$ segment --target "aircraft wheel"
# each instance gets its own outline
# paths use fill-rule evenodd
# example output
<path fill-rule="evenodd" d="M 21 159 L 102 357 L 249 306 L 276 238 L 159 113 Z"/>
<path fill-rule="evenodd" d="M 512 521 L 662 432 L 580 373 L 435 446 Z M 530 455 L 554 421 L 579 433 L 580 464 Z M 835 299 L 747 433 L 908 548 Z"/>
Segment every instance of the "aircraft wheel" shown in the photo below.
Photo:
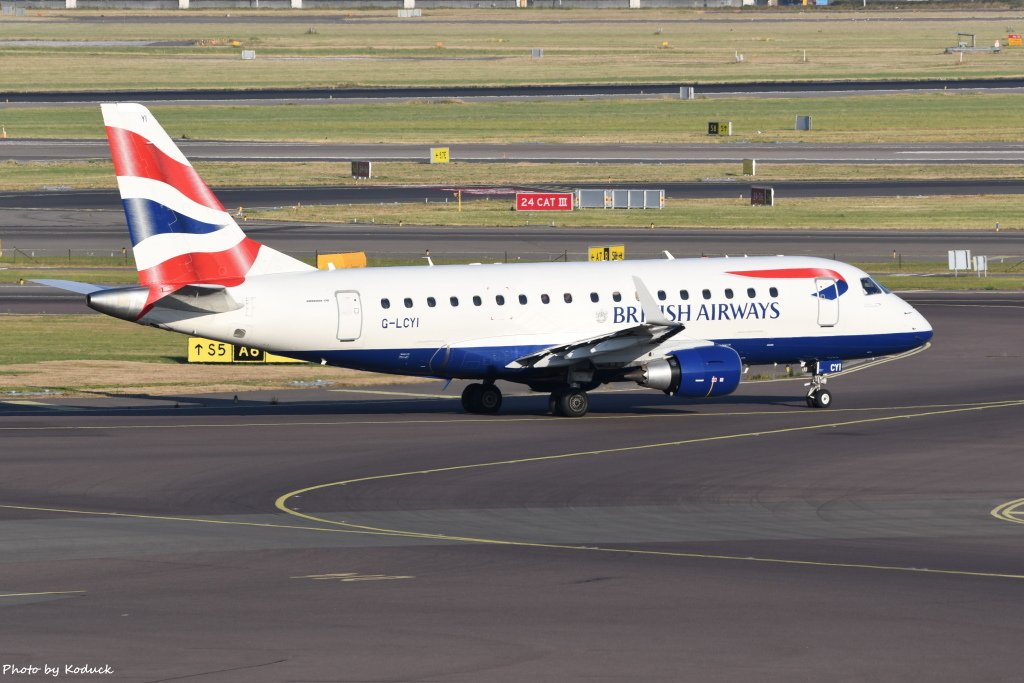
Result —
<path fill-rule="evenodd" d="M 487 414 L 494 414 L 498 412 L 502 404 L 502 394 L 499 388 L 492 384 L 486 384 L 482 385 L 476 385 L 480 387 L 475 396 L 477 412 Z"/>
<path fill-rule="evenodd" d="M 469 413 L 480 413 L 482 408 L 480 398 L 481 394 L 484 389 L 484 385 L 478 383 L 474 383 L 466 386 L 463 391 L 461 397 L 461 402 L 464 410 Z"/>
<path fill-rule="evenodd" d="M 550 394 L 548 400 L 548 412 L 554 416 L 561 416 L 559 405 L 561 394 L 562 393 L 557 391 Z"/>
<path fill-rule="evenodd" d="M 826 389 L 821 389 L 814 394 L 814 407 L 819 408 L 827 408 L 831 406 L 832 400 L 831 393 Z"/>
<path fill-rule="evenodd" d="M 806 404 L 809 409 L 815 407 L 815 399 L 813 394 L 808 394 L 805 398 Z"/>
<path fill-rule="evenodd" d="M 566 417 L 582 417 L 587 413 L 589 406 L 589 400 L 586 392 L 578 389 L 570 389 L 561 393 L 557 402 L 560 414 Z"/>

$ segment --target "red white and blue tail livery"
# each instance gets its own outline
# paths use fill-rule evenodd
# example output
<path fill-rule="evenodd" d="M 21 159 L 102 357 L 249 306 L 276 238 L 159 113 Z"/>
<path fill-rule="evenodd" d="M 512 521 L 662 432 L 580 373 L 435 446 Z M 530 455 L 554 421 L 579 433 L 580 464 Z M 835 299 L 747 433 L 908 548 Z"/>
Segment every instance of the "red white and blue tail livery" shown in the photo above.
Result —
<path fill-rule="evenodd" d="M 247 238 L 146 107 L 136 104 L 103 104 L 103 115 L 139 273 L 139 287 L 112 288 L 62 281 L 45 282 L 87 295 L 88 305 L 101 312 L 138 323 L 248 346 L 321 364 L 398 374 L 472 380 L 463 393 L 462 405 L 472 413 L 497 413 L 503 399 L 496 380 L 516 382 L 548 394 L 552 413 L 575 418 L 588 412 L 588 391 L 610 382 L 632 382 L 682 398 L 709 399 L 734 392 L 749 364 L 800 363 L 812 376 L 806 404 L 826 408 L 832 400 L 824 380 L 847 360 L 886 356 L 922 347 L 932 338 L 932 327 L 916 310 L 857 268 L 834 260 L 801 257 L 705 258 L 605 262 L 395 267 L 321 271 Z"/>
<path fill-rule="evenodd" d="M 196 284 L 235 286 L 242 284 L 248 276 L 274 272 L 307 271 L 311 267 L 264 246 L 246 236 L 146 107 L 138 104 L 102 104 L 102 114 L 133 247 L 140 283 L 151 288 L 150 303 L 185 285 Z"/>

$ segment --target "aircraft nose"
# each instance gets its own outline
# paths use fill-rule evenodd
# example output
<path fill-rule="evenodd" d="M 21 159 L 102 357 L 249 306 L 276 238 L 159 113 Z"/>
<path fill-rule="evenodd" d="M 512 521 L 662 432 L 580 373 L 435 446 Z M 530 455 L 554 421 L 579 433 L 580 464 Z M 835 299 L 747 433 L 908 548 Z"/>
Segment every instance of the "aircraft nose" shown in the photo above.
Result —
<path fill-rule="evenodd" d="M 914 319 L 911 326 L 911 329 L 916 339 L 922 344 L 927 343 L 933 336 L 934 332 L 932 327 L 928 320 L 918 311 L 911 307 L 912 315 Z"/>

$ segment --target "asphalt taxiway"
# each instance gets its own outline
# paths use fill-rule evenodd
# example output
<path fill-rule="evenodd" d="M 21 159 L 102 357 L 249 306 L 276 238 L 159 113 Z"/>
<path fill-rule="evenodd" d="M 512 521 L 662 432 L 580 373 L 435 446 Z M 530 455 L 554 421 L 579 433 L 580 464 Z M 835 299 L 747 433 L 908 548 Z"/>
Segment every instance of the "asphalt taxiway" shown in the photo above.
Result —
<path fill-rule="evenodd" d="M 704 143 L 633 143 L 611 144 L 575 143 L 457 143 L 448 145 L 452 160 L 463 162 L 505 163 L 511 162 L 551 163 L 739 163 L 744 159 L 755 159 L 762 162 L 810 164 L 920 164 L 989 163 L 1012 164 L 1024 161 L 1024 142 L 995 142 L 851 143 L 847 144 L 790 142 L 770 143 L 715 140 Z M 254 141 L 179 140 L 175 142 L 191 161 L 308 162 L 346 162 L 354 160 L 423 162 L 430 158 L 430 144 Z M 20 138 L 0 140 L 0 158 L 17 161 L 86 160 L 108 160 L 110 155 L 106 140 L 73 140 Z"/>
<path fill-rule="evenodd" d="M 675 256 L 785 254 L 835 257 L 845 261 L 881 262 L 902 254 L 906 261 L 944 262 L 949 249 L 971 249 L 973 253 L 1016 262 L 1024 257 L 1024 231 L 1013 229 L 950 230 L 937 226 L 929 230 L 834 229 L 797 231 L 762 229 L 736 230 L 657 228 L 636 229 L 608 228 L 555 228 L 545 225 L 523 225 L 508 229 L 472 227 L 379 225 L 364 222 L 307 224 L 294 222 L 246 221 L 243 227 L 249 236 L 276 249 L 301 256 L 338 251 L 364 251 L 372 257 L 420 257 L 427 249 L 441 263 L 444 259 L 515 260 L 547 260 L 567 255 L 570 260 L 585 259 L 588 245 L 625 244 L 628 258 L 661 258 L 665 249 Z M 14 265 L 31 265 L 33 257 L 77 255 L 118 256 L 131 244 L 120 203 L 106 210 L 0 209 L 0 238 Z M 361 212 L 356 206 L 351 213 L 355 221 Z"/>
<path fill-rule="evenodd" d="M 805 409 L 800 380 L 747 383 L 733 396 L 711 403 L 682 402 L 644 389 L 594 393 L 590 416 L 577 420 L 547 417 L 543 397 L 509 395 L 502 415 L 487 418 L 459 413 L 456 392 L 432 383 L 268 394 L 60 399 L 12 396 L 0 401 L 0 612 L 5 664 L 110 664 L 119 679 L 145 681 L 198 677 L 208 680 L 563 680 L 571 678 L 731 681 L 756 675 L 759 680 L 1012 680 L 1019 675 L 1020 612 L 1024 598 L 1024 487 L 1020 459 L 1024 372 L 1017 336 L 1024 320 L 1024 295 L 927 293 L 908 297 L 935 326 L 933 346 L 909 357 L 848 373 L 833 380 L 834 409 Z"/>
<path fill-rule="evenodd" d="M 227 207 L 276 208 L 300 205 L 357 205 L 400 203 L 454 203 L 459 192 L 466 201 L 484 198 L 507 201 L 511 207 L 517 192 L 570 192 L 576 189 L 642 189 L 663 190 L 667 199 L 723 199 L 750 198 L 752 186 L 763 186 L 767 183 L 723 179 L 708 182 L 596 183 L 578 183 L 567 186 L 549 184 L 466 186 L 411 185 L 405 186 L 368 185 L 364 186 L 314 186 L 292 187 L 268 186 L 219 188 L 216 196 Z M 1022 194 L 1024 184 L 1014 179 L 983 179 L 979 180 L 879 181 L 778 181 L 769 183 L 778 198 L 862 197 L 901 197 Z M 44 190 L 0 193 L 0 210 L 37 210 L 41 208 L 69 210 L 95 210 L 117 206 L 121 199 L 117 190 Z"/>
<path fill-rule="evenodd" d="M 357 87 L 214 89 L 192 89 L 0 92 L 4 106 L 44 103 L 51 104 L 80 104 L 116 101 L 145 102 L 166 102 L 196 104 L 226 102 L 249 103 L 297 103 L 313 101 L 338 104 L 374 100 L 399 100 L 445 98 L 533 98 L 679 96 L 682 87 L 694 87 L 699 96 L 835 95 L 895 94 L 913 91 L 926 92 L 975 91 L 1019 92 L 1024 85 L 1024 78 L 998 78 L 870 80 L 762 81 L 716 83 L 683 82 L 671 83 L 617 83 L 495 86 Z M 448 61 L 456 63 L 475 60 L 498 61 L 509 59 L 504 55 L 479 56 L 395 57 L 359 57 L 345 56 L 340 59 L 371 59 L 383 61 Z"/>

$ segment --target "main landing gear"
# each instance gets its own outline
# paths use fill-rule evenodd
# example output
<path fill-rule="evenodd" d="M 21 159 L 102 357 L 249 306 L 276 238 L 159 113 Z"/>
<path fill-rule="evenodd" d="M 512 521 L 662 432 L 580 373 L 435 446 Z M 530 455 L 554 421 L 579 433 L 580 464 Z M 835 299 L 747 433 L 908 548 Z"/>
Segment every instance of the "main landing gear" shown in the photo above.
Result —
<path fill-rule="evenodd" d="M 466 386 L 461 397 L 462 406 L 467 412 L 475 414 L 496 414 L 500 409 L 502 402 L 502 394 L 499 388 L 492 383 L 474 383 Z"/>
<path fill-rule="evenodd" d="M 814 374 L 808 386 L 810 387 L 805 400 L 808 407 L 821 409 L 830 407 L 832 402 L 832 396 L 829 390 L 823 387 L 827 380 L 826 375 Z"/>
<path fill-rule="evenodd" d="M 553 416 L 572 417 L 580 417 L 585 416 L 589 408 L 589 399 L 587 393 L 579 388 L 567 387 L 552 392 L 549 397 L 549 411 Z"/>
<path fill-rule="evenodd" d="M 461 402 L 465 411 L 472 414 L 481 414 L 490 415 L 498 413 L 501 407 L 503 398 L 500 389 L 490 382 L 468 384 L 461 394 Z M 589 407 L 589 398 L 587 393 L 583 388 L 566 386 L 555 389 L 549 396 L 548 407 L 550 413 L 555 416 L 568 417 L 581 417 L 587 414 Z"/>

